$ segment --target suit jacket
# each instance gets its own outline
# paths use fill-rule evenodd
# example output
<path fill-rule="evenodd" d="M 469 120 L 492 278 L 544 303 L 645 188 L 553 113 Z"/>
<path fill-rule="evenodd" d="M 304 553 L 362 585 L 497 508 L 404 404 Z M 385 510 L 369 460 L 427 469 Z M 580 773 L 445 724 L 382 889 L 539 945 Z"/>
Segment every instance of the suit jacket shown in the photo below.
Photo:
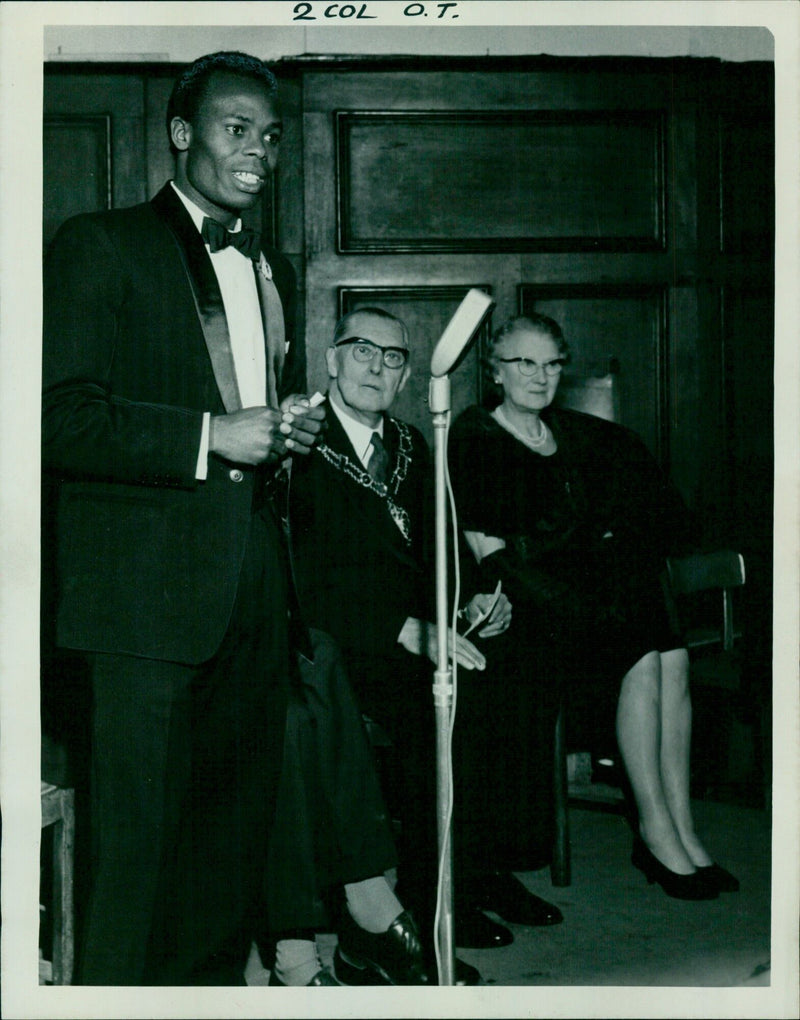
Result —
<path fill-rule="evenodd" d="M 304 618 L 308 626 L 330 633 L 342 649 L 363 711 L 374 714 L 380 687 L 395 682 L 397 670 L 408 670 L 410 658 L 396 641 L 406 617 L 433 618 L 434 574 L 427 568 L 430 537 L 431 473 L 429 453 L 424 438 L 415 428 L 387 416 L 384 421 L 384 443 L 389 459 L 388 501 L 365 484 L 366 473 L 336 415 L 330 412 L 324 442 L 307 457 L 294 459 L 290 486 L 289 513 L 293 565 Z M 407 530 L 405 535 L 396 520 Z"/>
<path fill-rule="evenodd" d="M 56 643 L 61 647 L 128 654 L 195 664 L 212 657 L 222 639 L 232 610 L 253 507 L 258 504 L 268 471 L 232 465 L 210 454 L 207 481 L 195 480 L 203 411 L 222 414 L 240 407 L 224 309 L 212 262 L 185 208 L 168 183 L 152 201 L 129 209 L 77 216 L 61 227 L 46 257 L 44 279 L 43 400 L 43 467 L 55 493 Z M 304 352 L 294 339 L 295 277 L 289 262 L 274 249 L 264 248 L 284 310 L 287 347 L 278 387 L 281 394 L 304 389 Z"/>

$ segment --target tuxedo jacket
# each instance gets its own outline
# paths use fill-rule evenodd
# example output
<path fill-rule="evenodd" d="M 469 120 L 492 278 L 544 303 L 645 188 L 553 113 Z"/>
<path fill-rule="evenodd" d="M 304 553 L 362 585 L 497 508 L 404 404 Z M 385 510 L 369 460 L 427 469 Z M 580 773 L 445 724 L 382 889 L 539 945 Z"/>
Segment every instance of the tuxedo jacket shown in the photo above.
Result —
<path fill-rule="evenodd" d="M 227 324 L 216 276 L 201 236 L 169 183 L 152 201 L 128 209 L 77 216 L 59 230 L 46 257 L 44 279 L 43 396 L 42 448 L 46 487 L 55 490 L 54 506 L 44 511 L 55 532 L 55 640 L 58 646 L 89 651 L 123 653 L 192 664 L 208 660 L 218 648 L 230 619 L 253 508 L 262 504 L 268 469 L 234 465 L 209 454 L 207 481 L 195 478 L 203 413 L 223 414 L 240 408 Z M 296 287 L 292 266 L 276 250 L 263 248 L 283 306 L 287 347 L 284 352 L 273 352 L 280 395 L 304 390 L 305 358 L 294 334 Z M 264 316 L 263 281 L 257 275 Z"/>
<path fill-rule="evenodd" d="M 305 623 L 332 635 L 343 651 L 361 707 L 370 715 L 376 710 L 373 701 L 379 687 L 393 684 L 398 670 L 408 670 L 410 657 L 396 641 L 407 616 L 433 619 L 434 576 L 428 567 L 431 536 L 432 476 L 428 448 L 419 430 L 387 416 L 384 420 L 384 443 L 389 459 L 387 497 L 376 492 L 336 415 L 330 411 L 324 441 L 306 458 L 294 459 L 289 498 L 289 518 L 295 578 Z"/>

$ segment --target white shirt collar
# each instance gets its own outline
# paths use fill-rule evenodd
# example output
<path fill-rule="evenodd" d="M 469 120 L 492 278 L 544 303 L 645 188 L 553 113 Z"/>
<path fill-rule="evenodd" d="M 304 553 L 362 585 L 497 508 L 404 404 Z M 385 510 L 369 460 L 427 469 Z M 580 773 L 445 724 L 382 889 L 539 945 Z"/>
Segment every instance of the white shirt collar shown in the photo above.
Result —
<path fill-rule="evenodd" d="M 340 399 L 333 389 L 329 393 L 329 403 L 340 422 L 363 465 L 367 465 L 373 449 L 371 441 L 373 433 L 377 432 L 382 438 L 384 430 L 384 420 L 382 416 L 377 426 L 373 428 L 358 421 L 348 414 L 345 408 L 341 406 Z"/>
<path fill-rule="evenodd" d="M 196 203 L 183 193 L 173 180 L 169 182 L 189 213 L 198 231 L 202 233 L 202 227 L 203 221 L 208 214 L 201 209 Z M 236 232 L 242 229 L 242 223 L 241 219 L 237 219 L 236 223 L 230 232 Z"/>

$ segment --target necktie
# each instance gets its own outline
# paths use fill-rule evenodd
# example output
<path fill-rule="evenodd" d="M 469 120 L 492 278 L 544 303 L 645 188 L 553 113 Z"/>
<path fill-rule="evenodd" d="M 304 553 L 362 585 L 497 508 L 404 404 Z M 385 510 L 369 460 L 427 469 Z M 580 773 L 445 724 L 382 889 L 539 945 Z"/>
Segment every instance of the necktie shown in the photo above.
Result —
<path fill-rule="evenodd" d="M 247 257 L 255 261 L 259 259 L 261 247 L 260 242 L 260 236 L 256 231 L 245 228 L 235 232 L 229 231 L 224 225 L 209 217 L 204 217 L 201 233 L 204 242 L 208 244 L 211 252 L 216 252 L 230 246 L 234 247 Z"/>
<path fill-rule="evenodd" d="M 378 432 L 373 432 L 371 438 L 371 442 L 373 449 L 367 466 L 367 470 L 371 477 L 377 482 L 385 484 L 387 479 L 389 458 L 382 440 Z"/>

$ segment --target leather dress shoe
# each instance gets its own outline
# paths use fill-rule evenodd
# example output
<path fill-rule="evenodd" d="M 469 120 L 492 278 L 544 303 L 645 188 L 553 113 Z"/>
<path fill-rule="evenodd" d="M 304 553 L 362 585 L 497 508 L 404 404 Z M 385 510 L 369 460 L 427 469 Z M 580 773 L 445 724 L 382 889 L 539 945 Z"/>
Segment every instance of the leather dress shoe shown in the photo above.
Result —
<path fill-rule="evenodd" d="M 462 960 L 456 957 L 454 963 L 454 984 L 457 986 L 473 986 L 483 984 L 483 980 L 479 971 L 474 967 Z M 426 952 L 426 962 L 432 983 L 436 983 L 436 977 L 438 973 L 436 961 L 434 953 L 432 949 L 428 955 Z"/>
<path fill-rule="evenodd" d="M 454 979 L 457 986 L 470 986 L 482 984 L 482 978 L 480 972 L 474 967 L 462 960 L 456 957 L 455 960 Z"/>
<path fill-rule="evenodd" d="M 479 949 L 499 948 L 513 943 L 514 937 L 511 931 L 487 917 L 478 906 L 471 904 L 456 905 L 454 912 L 454 944 L 462 948 Z"/>
<path fill-rule="evenodd" d="M 338 981 L 327 967 L 323 967 L 311 980 L 306 983 L 305 987 L 324 986 L 340 986 L 340 982 Z M 281 980 L 273 969 L 270 973 L 269 982 L 269 986 L 290 987 Z"/>
<path fill-rule="evenodd" d="M 347 985 L 369 985 L 378 984 L 401 985 L 420 985 L 435 984 L 424 964 L 423 951 L 419 933 L 413 917 L 409 911 L 403 911 L 384 933 L 370 933 L 359 927 L 345 910 L 342 916 L 338 945 L 334 957 L 334 962 L 337 978 Z"/>
<path fill-rule="evenodd" d="M 510 872 L 496 872 L 488 876 L 481 882 L 478 903 L 482 910 L 489 910 L 496 913 L 507 922 L 530 926 L 548 926 L 563 922 L 563 916 L 558 908 L 527 890 L 523 884 Z"/>

